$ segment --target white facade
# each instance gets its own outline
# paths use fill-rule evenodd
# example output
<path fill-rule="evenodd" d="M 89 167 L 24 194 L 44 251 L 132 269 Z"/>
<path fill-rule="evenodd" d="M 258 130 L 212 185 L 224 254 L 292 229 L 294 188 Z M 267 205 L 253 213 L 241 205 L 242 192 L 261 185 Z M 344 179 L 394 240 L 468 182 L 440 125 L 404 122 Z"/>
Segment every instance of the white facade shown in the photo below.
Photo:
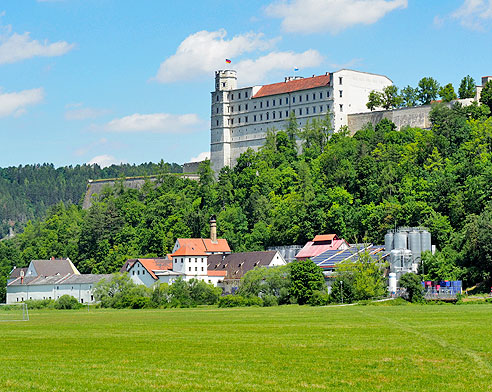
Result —
<path fill-rule="evenodd" d="M 239 156 L 249 148 L 256 150 L 264 144 L 267 132 L 271 128 L 284 129 L 290 114 L 294 113 L 300 127 L 316 118 L 324 118 L 329 112 L 334 130 L 338 130 L 347 124 L 347 114 L 370 111 L 366 106 L 369 92 L 373 90 L 381 90 L 393 82 L 385 76 L 343 69 L 336 72 L 325 74 L 330 77 L 328 84 L 289 92 L 288 83 L 294 83 L 301 78 L 286 78 L 284 92 L 254 97 L 263 86 L 253 86 L 238 89 L 236 71 L 231 70 L 217 71 L 215 78 L 215 90 L 212 94 L 211 111 L 211 167 L 217 173 L 223 166 L 234 166 Z M 309 77 L 304 79 L 309 86 Z M 282 91 L 282 86 L 278 86 L 278 91 Z M 313 81 L 318 77 L 313 76 Z"/>

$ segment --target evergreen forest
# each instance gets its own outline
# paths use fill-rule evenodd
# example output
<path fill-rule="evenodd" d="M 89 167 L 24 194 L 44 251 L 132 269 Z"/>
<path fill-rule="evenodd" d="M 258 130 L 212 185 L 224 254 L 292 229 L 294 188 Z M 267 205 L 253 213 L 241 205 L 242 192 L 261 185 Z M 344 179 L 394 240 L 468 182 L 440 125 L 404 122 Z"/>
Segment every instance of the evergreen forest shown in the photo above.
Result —
<path fill-rule="evenodd" d="M 126 189 L 121 181 L 97 195 L 90 209 L 82 210 L 78 203 L 86 185 L 68 201 L 63 199 L 48 208 L 44 218 L 29 220 L 23 232 L 14 238 L 0 242 L 0 273 L 4 281 L 13 266 L 25 266 L 33 259 L 68 256 L 82 273 L 110 273 L 118 271 L 128 257 L 164 256 L 171 251 L 176 239 L 182 237 L 209 237 L 208 218 L 216 214 L 218 235 L 228 240 L 233 251 L 263 250 L 274 245 L 303 244 L 317 234 L 335 233 L 352 243 L 368 242 L 382 244 L 387 230 L 400 226 L 423 226 L 429 229 L 438 251 L 434 254 L 424 254 L 424 279 L 463 279 L 465 287 L 483 283 L 491 278 L 492 264 L 492 119 L 486 105 L 464 107 L 435 104 L 431 113 L 432 128 L 427 130 L 408 127 L 398 131 L 393 123 L 385 119 L 375 126 L 368 125 L 351 136 L 345 129 L 333 134 L 328 118 L 311 122 L 301 130 L 293 116 L 285 130 L 270 130 L 264 147 L 257 152 L 250 150 L 242 154 L 234 168 L 225 168 L 215 177 L 208 162 L 200 166 L 200 182 L 173 176 L 160 176 L 157 182 L 148 182 L 140 189 Z M 0 281 L 0 290 L 6 285 Z"/>

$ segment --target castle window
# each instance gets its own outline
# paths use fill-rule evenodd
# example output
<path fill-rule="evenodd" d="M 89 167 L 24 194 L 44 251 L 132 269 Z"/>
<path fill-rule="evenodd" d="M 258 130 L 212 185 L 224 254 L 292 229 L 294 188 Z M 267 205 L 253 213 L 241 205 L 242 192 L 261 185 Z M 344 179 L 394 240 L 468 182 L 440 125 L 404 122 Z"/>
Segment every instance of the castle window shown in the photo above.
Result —
<path fill-rule="evenodd" d="M 341 77 L 339 77 L 339 84 L 342 85 L 342 82 L 343 78 Z"/>
<path fill-rule="evenodd" d="M 288 117 L 289 115 L 287 109 L 285 112 L 285 117 Z"/>
<path fill-rule="evenodd" d="M 239 125 L 241 122 L 241 118 L 239 116 L 238 121 Z"/>
<path fill-rule="evenodd" d="M 189 267 L 189 271 L 191 272 L 191 267 Z"/>
<path fill-rule="evenodd" d="M 260 121 L 264 120 L 263 119 L 262 114 L 260 114 Z"/>
<path fill-rule="evenodd" d="M 299 115 L 302 115 L 302 108 L 299 108 Z"/>
<path fill-rule="evenodd" d="M 261 100 L 260 102 L 260 108 L 264 107 L 263 106 L 263 102 Z"/>
<path fill-rule="evenodd" d="M 327 98 L 331 97 L 330 96 L 330 92 L 328 89 L 327 94 Z"/>
<path fill-rule="evenodd" d="M 299 98 L 299 102 L 302 102 L 302 95 L 300 95 Z"/>
<path fill-rule="evenodd" d="M 232 118 L 231 121 L 231 125 L 235 124 L 234 123 L 234 118 Z"/>
<path fill-rule="evenodd" d="M 279 116 L 280 120 L 282 117 L 282 113 L 283 112 L 279 111 Z"/>
<path fill-rule="evenodd" d="M 219 95 L 216 96 L 216 100 L 218 103 L 219 99 Z"/>
<path fill-rule="evenodd" d="M 266 103 L 266 107 L 269 107 L 269 102 L 267 99 Z"/>
<path fill-rule="evenodd" d="M 234 100 L 234 94 L 231 93 L 231 100 Z"/>
<path fill-rule="evenodd" d="M 315 93 L 312 94 L 312 99 L 315 100 L 316 98 Z"/>
<path fill-rule="evenodd" d="M 254 116 L 254 122 L 258 121 L 257 120 L 257 116 L 255 114 Z"/>
<path fill-rule="evenodd" d="M 319 99 L 322 99 L 323 98 L 323 94 L 321 91 L 319 94 Z"/>
<path fill-rule="evenodd" d="M 245 104 L 245 110 L 248 110 L 248 104 Z"/>
<path fill-rule="evenodd" d="M 238 111 L 241 111 L 241 105 L 238 106 Z"/>
<path fill-rule="evenodd" d="M 274 120 L 275 118 L 275 112 L 276 111 L 272 112 L 272 116 Z"/>
<path fill-rule="evenodd" d="M 238 95 L 238 99 L 241 99 L 241 92 L 239 92 Z"/>
<path fill-rule="evenodd" d="M 233 111 L 234 113 L 234 106 L 232 106 L 230 108 L 232 113 Z"/>
<path fill-rule="evenodd" d="M 306 101 L 309 101 L 309 94 L 306 94 Z"/>
<path fill-rule="evenodd" d="M 273 99 L 272 102 L 272 106 L 275 106 L 275 99 Z"/>
<path fill-rule="evenodd" d="M 339 91 L 340 99 L 343 95 L 343 91 L 341 90 L 340 90 Z"/>
<path fill-rule="evenodd" d="M 197 268 L 199 267 L 195 267 L 195 271 L 197 271 Z"/>
<path fill-rule="evenodd" d="M 293 96 L 292 99 L 292 103 L 295 103 L 295 96 Z"/>
<path fill-rule="evenodd" d="M 309 108 L 306 108 L 306 115 L 310 114 L 309 113 Z"/>
<path fill-rule="evenodd" d="M 267 112 L 266 115 L 266 120 L 269 120 L 269 112 Z"/>
<path fill-rule="evenodd" d="M 218 115 L 219 111 L 219 107 L 216 108 L 216 112 Z"/>
<path fill-rule="evenodd" d="M 248 93 L 249 92 L 245 91 L 245 98 L 248 98 Z"/>
<path fill-rule="evenodd" d="M 340 112 L 343 112 L 343 104 L 338 105 L 340 106 Z"/>
<path fill-rule="evenodd" d="M 320 113 L 322 113 L 323 109 L 323 107 L 321 104 L 319 108 L 320 109 Z"/>
<path fill-rule="evenodd" d="M 279 98 L 279 105 L 282 105 L 282 98 Z"/>
<path fill-rule="evenodd" d="M 327 111 L 330 111 L 330 106 L 328 103 L 327 107 Z"/>
<path fill-rule="evenodd" d="M 224 81 L 222 84 L 222 87 L 225 87 L 226 85 L 226 83 Z"/>
<path fill-rule="evenodd" d="M 285 104 L 288 104 L 289 102 L 289 97 L 286 97 L 285 100 Z"/>
<path fill-rule="evenodd" d="M 246 124 L 248 121 L 248 116 L 245 116 L 244 120 Z"/>
<path fill-rule="evenodd" d="M 316 113 L 316 108 L 314 105 L 312 108 L 313 114 Z"/>
<path fill-rule="evenodd" d="M 219 120 L 216 120 L 216 126 L 219 126 Z"/>
<path fill-rule="evenodd" d="M 201 271 L 204 271 L 204 267 L 201 267 Z"/>

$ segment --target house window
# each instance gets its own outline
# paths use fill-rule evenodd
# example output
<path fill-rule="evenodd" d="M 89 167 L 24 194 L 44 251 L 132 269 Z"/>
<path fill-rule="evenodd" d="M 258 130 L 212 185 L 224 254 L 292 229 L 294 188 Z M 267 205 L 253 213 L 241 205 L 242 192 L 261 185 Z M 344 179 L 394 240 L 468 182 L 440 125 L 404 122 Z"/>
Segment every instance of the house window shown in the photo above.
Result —
<path fill-rule="evenodd" d="M 319 99 L 322 99 L 323 95 L 323 94 L 321 91 L 319 94 Z"/>
<path fill-rule="evenodd" d="M 197 271 L 197 267 L 195 267 L 195 271 Z"/>
<path fill-rule="evenodd" d="M 246 90 L 245 94 L 245 98 L 248 98 L 248 93 Z"/>
<path fill-rule="evenodd" d="M 269 112 L 267 112 L 266 115 L 266 120 L 269 120 Z"/>
<path fill-rule="evenodd" d="M 181 258 L 181 263 L 183 263 L 183 258 Z"/>
<path fill-rule="evenodd" d="M 285 117 L 288 117 L 288 111 L 285 111 Z"/>
<path fill-rule="evenodd" d="M 343 112 L 343 104 L 338 105 L 340 106 L 340 112 Z"/>
<path fill-rule="evenodd" d="M 95 301 L 94 300 L 94 296 L 92 294 L 91 296 L 91 302 Z"/>
<path fill-rule="evenodd" d="M 302 97 L 300 94 L 299 98 L 299 102 L 302 102 Z"/>
<path fill-rule="evenodd" d="M 309 108 L 306 108 L 306 115 L 310 114 L 309 113 Z"/>
<path fill-rule="evenodd" d="M 313 114 L 316 113 L 316 108 L 314 105 L 312 108 Z"/>
<path fill-rule="evenodd" d="M 189 267 L 189 271 L 191 272 L 191 267 Z"/>
<path fill-rule="evenodd" d="M 260 108 L 264 107 L 263 106 L 263 102 L 261 100 L 260 102 Z"/>
<path fill-rule="evenodd" d="M 225 87 L 226 85 L 226 83 L 224 81 L 222 84 L 222 87 Z"/>
<path fill-rule="evenodd" d="M 231 125 L 235 124 L 234 123 L 234 118 L 232 118 L 231 121 Z"/>
<path fill-rule="evenodd" d="M 238 99 L 241 99 L 241 92 L 239 92 L 238 95 Z"/>
<path fill-rule="evenodd" d="M 344 91 L 340 90 L 339 91 L 340 98 L 343 97 L 343 92 Z"/>
<path fill-rule="evenodd" d="M 216 120 L 216 126 L 220 125 L 219 124 L 219 120 Z"/>
<path fill-rule="evenodd" d="M 257 116 L 255 114 L 254 116 L 254 122 L 258 121 L 257 120 Z"/>
<path fill-rule="evenodd" d="M 269 107 L 269 102 L 267 99 L 266 103 L 266 107 Z"/>
<path fill-rule="evenodd" d="M 241 111 L 241 105 L 238 105 L 238 111 Z"/>
<path fill-rule="evenodd" d="M 279 105 L 282 105 L 282 98 L 279 98 Z"/>
<path fill-rule="evenodd" d="M 272 112 L 272 116 L 274 120 L 275 118 L 275 112 Z"/>
<path fill-rule="evenodd" d="M 80 300 L 81 304 L 82 303 L 84 302 L 82 297 Z"/>
<path fill-rule="evenodd" d="M 309 99 L 309 95 L 307 93 L 306 95 L 306 101 L 310 100 Z"/>
<path fill-rule="evenodd" d="M 321 104 L 319 107 L 320 112 L 321 114 L 323 110 L 323 106 Z"/>
<path fill-rule="evenodd" d="M 231 94 L 231 100 L 234 100 L 234 94 Z"/>
<path fill-rule="evenodd" d="M 216 100 L 218 103 L 219 99 L 219 95 L 216 96 Z"/>
<path fill-rule="evenodd" d="M 244 119 L 245 123 L 249 122 L 248 121 L 248 117 L 247 115 Z"/>
<path fill-rule="evenodd" d="M 302 108 L 299 108 L 299 115 L 302 115 Z"/>
<path fill-rule="evenodd" d="M 272 106 L 275 106 L 275 99 L 273 99 L 272 102 Z"/>
<path fill-rule="evenodd" d="M 219 107 L 216 108 L 216 112 L 218 115 L 219 111 Z"/>
<path fill-rule="evenodd" d="M 260 114 L 260 121 L 264 120 L 263 119 L 262 114 Z"/>
<path fill-rule="evenodd" d="M 245 110 L 248 110 L 248 104 L 245 104 Z"/>
<path fill-rule="evenodd" d="M 282 113 L 283 112 L 279 111 L 279 116 L 280 120 L 282 117 Z"/>
<path fill-rule="evenodd" d="M 330 92 L 328 89 L 327 94 L 327 98 L 331 97 L 330 96 Z"/>
<path fill-rule="evenodd" d="M 204 271 L 204 267 L 201 267 L 201 271 Z"/>
<path fill-rule="evenodd" d="M 289 97 L 286 97 L 285 99 L 285 103 L 288 104 L 289 102 Z"/>
<path fill-rule="evenodd" d="M 315 100 L 316 98 L 315 97 L 315 93 L 312 94 L 312 99 Z"/>
<path fill-rule="evenodd" d="M 238 121 L 239 125 L 241 122 L 241 118 L 239 116 Z"/>
<path fill-rule="evenodd" d="M 132 271 L 132 275 L 135 275 L 135 271 Z"/>
<path fill-rule="evenodd" d="M 231 109 L 230 112 L 234 112 L 234 106 L 231 106 L 230 109 Z"/>
<path fill-rule="evenodd" d="M 339 77 L 339 84 L 342 85 L 343 78 L 341 77 Z"/>
<path fill-rule="evenodd" d="M 137 275 L 140 275 L 140 271 L 138 269 L 137 271 Z M 73 289 L 73 288 L 72 287 L 72 289 Z"/>
<path fill-rule="evenodd" d="M 292 99 L 292 103 L 295 103 L 295 96 L 293 96 Z"/>

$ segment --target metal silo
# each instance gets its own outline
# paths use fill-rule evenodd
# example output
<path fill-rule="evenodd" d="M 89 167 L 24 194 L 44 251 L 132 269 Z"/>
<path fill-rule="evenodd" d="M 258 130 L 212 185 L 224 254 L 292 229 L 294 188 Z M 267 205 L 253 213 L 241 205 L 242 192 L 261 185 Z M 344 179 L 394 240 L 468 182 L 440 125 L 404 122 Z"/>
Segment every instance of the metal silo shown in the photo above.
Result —
<path fill-rule="evenodd" d="M 432 251 L 431 238 L 431 233 L 426 230 L 422 230 L 420 234 L 421 242 L 421 252 L 428 251 Z"/>
<path fill-rule="evenodd" d="M 394 244 L 394 249 L 407 249 L 407 233 L 402 231 L 399 231 L 394 234 L 393 246 Z"/>
<path fill-rule="evenodd" d="M 408 242 L 409 248 L 412 252 L 413 260 L 415 263 L 419 263 L 421 259 L 421 243 L 420 232 L 416 230 L 413 230 L 409 232 L 408 237 Z"/>
<path fill-rule="evenodd" d="M 406 249 L 395 249 L 390 252 L 390 256 L 391 270 L 394 271 L 399 271 L 403 269 L 406 270 L 410 270 L 412 267 L 411 251 Z"/>
<path fill-rule="evenodd" d="M 393 251 L 393 238 L 394 236 L 392 232 L 390 231 L 389 230 L 385 236 L 385 251 L 390 252 L 392 249 Z"/>

